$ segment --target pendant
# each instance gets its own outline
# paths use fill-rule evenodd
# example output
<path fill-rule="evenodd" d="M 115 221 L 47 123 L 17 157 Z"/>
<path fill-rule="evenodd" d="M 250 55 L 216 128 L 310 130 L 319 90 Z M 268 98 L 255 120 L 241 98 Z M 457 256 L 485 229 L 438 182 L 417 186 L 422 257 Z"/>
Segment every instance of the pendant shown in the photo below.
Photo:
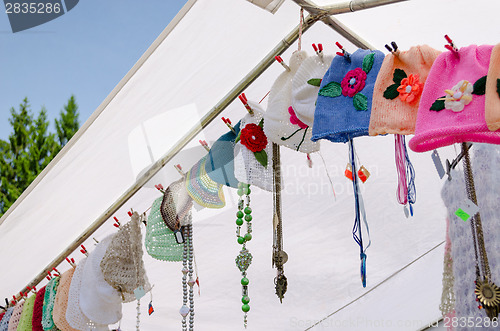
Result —
<path fill-rule="evenodd" d="M 498 317 L 500 310 L 500 288 L 493 283 L 489 282 L 488 279 L 482 280 L 484 281 L 478 280 L 476 282 L 475 294 L 482 307 L 485 309 L 488 316 L 491 320 Z"/>
<path fill-rule="evenodd" d="M 285 275 L 278 275 L 275 279 L 276 290 L 276 294 L 279 298 L 281 303 L 287 290 L 287 277 L 286 279 Z"/>

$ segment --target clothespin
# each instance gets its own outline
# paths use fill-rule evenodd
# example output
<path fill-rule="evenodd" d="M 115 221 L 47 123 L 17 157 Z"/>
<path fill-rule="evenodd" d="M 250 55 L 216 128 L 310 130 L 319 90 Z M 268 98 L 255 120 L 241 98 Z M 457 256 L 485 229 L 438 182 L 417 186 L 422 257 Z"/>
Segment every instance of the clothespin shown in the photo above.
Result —
<path fill-rule="evenodd" d="M 322 61 L 323 59 L 323 47 L 321 43 L 318 43 L 317 47 L 316 44 L 313 43 L 312 46 L 315 52 L 319 57 Z"/>
<path fill-rule="evenodd" d="M 202 146 L 203 147 L 204 147 L 207 152 L 211 150 L 210 149 L 207 142 L 204 140 L 199 140 L 199 142 Z"/>
<path fill-rule="evenodd" d="M 48 273 L 48 276 L 45 277 L 49 280 L 53 279 L 52 278 L 52 276 L 51 271 L 46 272 Z"/>
<path fill-rule="evenodd" d="M 337 47 L 339 47 L 342 52 L 336 52 L 337 55 L 345 57 L 349 62 L 350 60 L 350 53 L 348 53 L 342 45 L 338 42 L 336 42 Z"/>
<path fill-rule="evenodd" d="M 117 228 L 118 228 L 122 225 L 121 224 L 117 218 L 118 217 L 113 217 L 115 221 L 116 222 L 112 225 L 115 226 Z"/>
<path fill-rule="evenodd" d="M 60 277 L 60 273 L 55 267 L 51 269 L 55 272 L 54 276 L 56 277 Z"/>
<path fill-rule="evenodd" d="M 178 165 L 174 165 L 174 167 L 179 173 L 182 177 L 185 177 L 185 175 L 180 164 L 176 164 Z"/>
<path fill-rule="evenodd" d="M 444 36 L 448 43 L 448 44 L 444 46 L 447 49 L 454 52 L 458 52 L 458 48 L 455 45 L 451 38 L 447 35 Z"/>
<path fill-rule="evenodd" d="M 226 124 L 231 131 L 236 135 L 236 131 L 235 131 L 229 118 L 226 118 L 222 117 L 222 121 Z"/>
<path fill-rule="evenodd" d="M 290 71 L 291 70 L 288 65 L 285 64 L 283 60 L 280 56 L 275 56 L 275 60 L 279 63 L 288 71 Z"/>
<path fill-rule="evenodd" d="M 163 184 L 157 184 L 159 185 L 155 185 L 155 188 L 161 192 L 164 193 L 164 189 L 162 185 Z"/>
<path fill-rule="evenodd" d="M 27 286 L 27 288 L 29 291 L 27 293 L 31 292 L 35 294 L 36 294 L 37 290 L 36 292 L 36 288 L 35 286 L 33 287 Z"/>
<path fill-rule="evenodd" d="M 13 300 L 11 302 L 13 306 L 16 305 L 16 304 L 18 300 L 16 296 L 17 295 L 13 295 Z"/>
<path fill-rule="evenodd" d="M 394 55 L 398 57 L 400 52 L 396 43 L 397 42 L 392 41 L 391 43 L 392 47 L 387 44 L 385 46 L 386 49 Z"/>
<path fill-rule="evenodd" d="M 81 246 L 82 249 L 79 251 L 83 254 L 87 256 L 89 255 L 88 252 L 83 244 Z"/>
<path fill-rule="evenodd" d="M 74 268 L 76 268 L 76 265 L 74 259 L 69 259 L 69 257 L 66 257 L 66 261 Z"/>
<path fill-rule="evenodd" d="M 248 103 L 248 99 L 246 97 L 244 93 L 243 93 L 239 95 L 239 98 L 241 102 L 242 102 L 246 109 L 249 113 L 251 115 L 253 115 L 253 111 L 251 107 L 250 107 Z"/>

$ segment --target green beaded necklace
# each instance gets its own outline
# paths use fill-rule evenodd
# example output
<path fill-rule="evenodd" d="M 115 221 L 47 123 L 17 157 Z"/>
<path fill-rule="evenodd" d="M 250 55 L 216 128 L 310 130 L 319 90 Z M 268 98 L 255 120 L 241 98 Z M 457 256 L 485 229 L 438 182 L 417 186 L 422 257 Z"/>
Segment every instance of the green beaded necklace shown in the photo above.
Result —
<path fill-rule="evenodd" d="M 236 223 L 237 227 L 236 234 L 238 244 L 242 245 L 242 248 L 239 254 L 235 259 L 236 265 L 242 274 L 241 284 L 242 286 L 242 310 L 244 313 L 244 326 L 247 327 L 247 314 L 250 309 L 248 291 L 249 280 L 246 272 L 252 261 L 252 255 L 246 247 L 246 243 L 252 239 L 252 215 L 251 217 L 252 210 L 250 207 L 250 186 L 251 185 L 239 182 L 237 193 L 239 197 Z M 247 232 L 242 236 L 241 229 L 245 220 L 247 224 Z M 246 196 L 246 208 L 245 205 L 245 200 L 244 196 Z"/>

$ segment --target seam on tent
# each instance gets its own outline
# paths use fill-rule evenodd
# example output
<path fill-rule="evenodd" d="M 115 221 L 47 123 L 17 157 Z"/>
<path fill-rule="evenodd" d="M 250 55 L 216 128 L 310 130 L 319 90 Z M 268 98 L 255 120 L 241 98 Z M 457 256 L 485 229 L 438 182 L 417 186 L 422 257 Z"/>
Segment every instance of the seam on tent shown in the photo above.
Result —
<path fill-rule="evenodd" d="M 188 0 L 187 2 L 176 15 L 140 58 L 115 87 L 72 138 L 57 155 L 35 179 L 14 203 L 0 219 L 0 226 L 25 198 L 43 179 L 47 174 L 59 161 L 77 142 L 80 138 L 102 113 L 109 104 L 141 67 L 184 17 L 198 0 Z"/>

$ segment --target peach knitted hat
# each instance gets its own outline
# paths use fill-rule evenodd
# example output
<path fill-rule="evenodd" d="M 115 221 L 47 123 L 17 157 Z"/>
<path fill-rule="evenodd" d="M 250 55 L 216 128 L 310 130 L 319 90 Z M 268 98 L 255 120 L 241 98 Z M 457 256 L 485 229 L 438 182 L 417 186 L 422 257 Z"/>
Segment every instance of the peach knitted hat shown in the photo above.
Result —
<path fill-rule="evenodd" d="M 53 312 L 53 318 L 54 322 L 58 329 L 65 331 L 76 331 L 76 329 L 72 328 L 68 323 L 66 319 L 66 314 L 68 302 L 69 292 L 71 283 L 75 269 L 71 268 L 62 274 L 56 295 L 54 307 Z"/>
<path fill-rule="evenodd" d="M 500 44 L 497 44 L 492 50 L 486 83 L 485 115 L 485 119 L 489 130 L 494 131 L 500 129 Z"/>
<path fill-rule="evenodd" d="M 407 51 L 395 54 L 391 53 L 386 56 L 383 62 L 375 83 L 369 130 L 369 135 L 373 136 L 381 134 L 400 134 L 405 135 L 414 134 L 418 108 L 423 88 L 432 65 L 440 52 L 426 45 L 412 47 Z"/>

